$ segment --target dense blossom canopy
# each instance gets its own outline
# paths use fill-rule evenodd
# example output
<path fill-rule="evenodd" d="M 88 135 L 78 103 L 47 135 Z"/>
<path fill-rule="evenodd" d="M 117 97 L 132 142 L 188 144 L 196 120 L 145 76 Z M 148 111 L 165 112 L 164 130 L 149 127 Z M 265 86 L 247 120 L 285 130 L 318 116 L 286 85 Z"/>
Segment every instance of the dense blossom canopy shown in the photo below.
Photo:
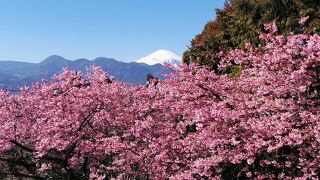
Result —
<path fill-rule="evenodd" d="M 53 81 L 44 82 L 22 90 L 19 94 L 13 94 L 0 90 L 0 177 L 25 177 L 43 179 L 49 178 L 58 179 L 111 179 L 225 179 L 242 178 L 265 179 L 275 178 L 284 179 L 318 179 L 320 174 L 320 38 L 318 34 L 310 35 L 302 34 L 287 36 L 275 35 L 276 27 L 271 24 L 265 26 L 269 33 L 261 33 L 260 37 L 267 43 L 264 47 L 255 48 L 247 44 L 244 50 L 234 50 L 219 54 L 221 61 L 220 68 L 237 65 L 242 70 L 235 76 L 214 74 L 205 68 L 196 66 L 182 66 L 165 80 L 157 82 L 151 82 L 146 86 L 134 86 L 110 80 L 108 75 L 99 68 L 93 67 L 88 75 L 66 69 L 63 73 L 54 77 Z"/>

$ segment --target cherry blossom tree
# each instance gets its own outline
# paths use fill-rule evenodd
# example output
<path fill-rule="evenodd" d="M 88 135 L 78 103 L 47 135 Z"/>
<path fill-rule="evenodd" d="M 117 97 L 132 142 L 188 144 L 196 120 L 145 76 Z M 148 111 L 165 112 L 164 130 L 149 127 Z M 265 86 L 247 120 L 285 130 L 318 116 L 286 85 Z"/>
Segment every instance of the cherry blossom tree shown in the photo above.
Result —
<path fill-rule="evenodd" d="M 139 86 L 129 85 L 115 80 L 111 81 L 110 76 L 99 68 L 92 66 L 89 75 L 65 69 L 62 74 L 55 76 L 52 81 L 45 81 L 23 89 L 18 95 L 0 90 L 0 178 L 21 177 L 39 179 L 166 179 L 234 179 L 238 178 L 261 179 L 318 179 L 320 174 L 320 36 L 304 34 L 291 35 L 287 37 L 276 34 L 277 29 L 274 24 L 267 24 L 266 29 L 270 33 L 260 33 L 260 37 L 265 41 L 265 46 L 257 48 L 247 45 L 245 50 L 236 49 L 228 52 L 219 53 L 221 69 L 230 66 L 236 66 L 241 70 L 236 76 L 218 75 L 203 67 L 182 65 L 164 80 Z"/>

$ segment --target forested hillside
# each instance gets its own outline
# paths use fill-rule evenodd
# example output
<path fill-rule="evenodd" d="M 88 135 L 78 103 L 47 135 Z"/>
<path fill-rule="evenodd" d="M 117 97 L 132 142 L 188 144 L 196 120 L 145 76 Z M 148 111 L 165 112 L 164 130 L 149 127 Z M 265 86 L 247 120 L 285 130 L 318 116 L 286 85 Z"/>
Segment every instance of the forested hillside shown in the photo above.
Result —
<path fill-rule="evenodd" d="M 184 63 L 196 62 L 201 64 L 209 66 L 216 71 L 219 59 L 216 55 L 219 51 L 235 48 L 244 48 L 246 43 L 250 43 L 256 47 L 264 44 L 259 38 L 259 32 L 263 31 L 263 25 L 274 21 L 277 25 L 279 30 L 278 33 L 285 35 L 289 35 L 291 33 L 297 34 L 302 32 L 302 28 L 299 22 L 301 17 L 309 17 L 304 26 L 306 32 L 311 34 L 320 32 L 320 2 L 317 0 L 229 0 L 225 2 L 225 8 L 216 10 L 216 19 L 209 22 L 205 25 L 204 30 L 191 41 L 191 47 L 184 54 L 183 59 Z"/>

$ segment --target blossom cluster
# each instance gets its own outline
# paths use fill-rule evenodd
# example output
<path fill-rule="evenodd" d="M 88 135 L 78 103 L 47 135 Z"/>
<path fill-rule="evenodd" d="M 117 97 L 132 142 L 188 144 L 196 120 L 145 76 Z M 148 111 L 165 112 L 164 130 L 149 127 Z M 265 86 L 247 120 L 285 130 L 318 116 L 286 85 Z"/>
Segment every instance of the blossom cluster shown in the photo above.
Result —
<path fill-rule="evenodd" d="M 33 178 L 108 179 L 227 179 L 241 178 L 262 179 L 318 179 L 320 174 L 320 38 L 318 34 L 310 35 L 302 34 L 286 36 L 276 35 L 276 27 L 272 24 L 266 27 L 271 32 L 259 34 L 266 42 L 264 47 L 255 48 L 249 45 L 243 50 L 234 50 L 220 54 L 221 58 L 220 69 L 231 65 L 238 66 L 241 71 L 237 77 L 231 77 L 226 74 L 216 74 L 203 67 L 182 65 L 165 80 L 138 86 L 126 84 L 112 79 L 98 67 L 92 67 L 90 75 L 65 69 L 63 73 L 54 77 L 52 81 L 35 84 L 29 88 L 24 88 L 18 95 L 0 90 L 0 178 L 13 176 Z"/>

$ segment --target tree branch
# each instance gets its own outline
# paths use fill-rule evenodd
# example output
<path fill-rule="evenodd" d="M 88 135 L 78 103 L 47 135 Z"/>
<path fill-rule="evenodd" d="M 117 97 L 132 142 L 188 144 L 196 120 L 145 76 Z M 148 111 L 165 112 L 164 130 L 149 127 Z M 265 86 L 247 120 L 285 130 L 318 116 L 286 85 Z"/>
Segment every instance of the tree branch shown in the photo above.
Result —
<path fill-rule="evenodd" d="M 99 107 L 101 108 L 96 107 L 95 109 L 89 112 L 89 113 L 84 119 L 81 123 L 78 129 L 77 130 L 77 131 L 81 131 L 84 126 L 88 124 L 90 127 L 91 128 L 95 131 L 95 130 L 90 122 L 90 120 L 94 117 L 95 113 L 99 112 L 105 108 L 103 107 Z"/>
<path fill-rule="evenodd" d="M 28 152 L 33 153 L 33 149 L 27 147 L 14 140 L 10 140 L 10 142 L 23 150 L 24 150 Z"/>
<path fill-rule="evenodd" d="M 219 93 L 217 93 L 212 90 L 207 88 L 200 84 L 197 84 L 197 86 L 206 91 L 209 91 L 213 97 L 214 96 L 217 100 L 222 101 L 223 101 L 221 97 L 219 97 L 221 96 L 217 94 Z"/>
<path fill-rule="evenodd" d="M 39 177 L 41 176 L 31 175 L 20 173 L 5 173 L 5 175 L 13 176 L 17 177 L 21 177 L 34 179 L 39 180 L 44 180 L 47 178 Z"/>

